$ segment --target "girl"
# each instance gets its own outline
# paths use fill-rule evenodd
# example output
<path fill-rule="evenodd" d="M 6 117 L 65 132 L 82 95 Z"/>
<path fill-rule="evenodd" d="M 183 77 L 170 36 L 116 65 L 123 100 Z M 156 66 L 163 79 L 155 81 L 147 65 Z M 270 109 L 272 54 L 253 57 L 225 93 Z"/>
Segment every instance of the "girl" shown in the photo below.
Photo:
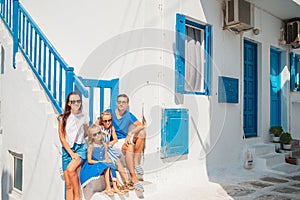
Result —
<path fill-rule="evenodd" d="M 125 191 L 132 190 L 134 189 L 133 185 L 129 182 L 127 175 L 123 166 L 120 159 L 120 155 L 119 155 L 118 151 L 113 148 L 113 145 L 118 142 L 118 139 L 113 126 L 112 125 L 112 115 L 109 111 L 105 111 L 101 113 L 98 123 L 100 125 L 102 134 L 103 134 L 103 139 L 106 144 L 107 144 L 108 148 L 108 155 L 109 157 L 113 162 L 117 168 L 121 177 L 124 181 L 126 185 L 122 185 L 119 180 L 118 182 L 119 189 Z"/>
<path fill-rule="evenodd" d="M 118 194 L 123 195 L 124 193 L 117 188 L 116 181 L 116 170 L 114 165 L 108 157 L 107 152 L 107 146 L 105 142 L 104 144 L 103 138 L 101 133 L 101 129 L 99 125 L 93 124 L 89 130 L 88 141 L 89 145 L 88 149 L 87 160 L 83 166 L 80 173 L 80 180 L 82 187 L 85 187 L 89 182 L 98 178 L 104 173 L 104 177 L 106 185 L 106 189 L 105 191 L 107 195 L 112 196 L 114 195 L 114 192 Z M 110 185 L 110 177 L 112 179 L 113 191 Z"/>
<path fill-rule="evenodd" d="M 71 92 L 68 96 L 66 100 L 64 111 L 61 115 L 58 116 L 58 128 L 59 136 L 62 146 L 62 165 L 63 171 L 66 187 L 66 200 L 80 200 L 80 188 L 78 175 L 77 170 L 81 165 L 86 158 L 86 146 L 84 138 L 86 133 L 88 132 L 88 125 L 89 120 L 88 116 L 82 113 L 82 109 L 81 98 L 79 94 L 75 92 Z"/>

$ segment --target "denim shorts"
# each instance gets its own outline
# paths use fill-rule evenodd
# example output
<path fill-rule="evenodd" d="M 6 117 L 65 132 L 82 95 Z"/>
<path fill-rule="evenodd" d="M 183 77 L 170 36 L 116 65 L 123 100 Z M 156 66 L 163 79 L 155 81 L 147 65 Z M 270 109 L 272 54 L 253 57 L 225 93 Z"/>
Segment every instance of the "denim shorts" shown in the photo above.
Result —
<path fill-rule="evenodd" d="M 81 159 L 82 163 L 83 161 L 84 163 L 87 158 L 87 147 L 85 143 L 81 144 L 79 144 L 75 143 L 73 147 L 71 148 L 73 152 L 79 155 Z M 64 172 L 71 161 L 72 159 L 72 158 L 67 151 L 66 151 L 64 147 L 62 147 L 62 168 Z"/>

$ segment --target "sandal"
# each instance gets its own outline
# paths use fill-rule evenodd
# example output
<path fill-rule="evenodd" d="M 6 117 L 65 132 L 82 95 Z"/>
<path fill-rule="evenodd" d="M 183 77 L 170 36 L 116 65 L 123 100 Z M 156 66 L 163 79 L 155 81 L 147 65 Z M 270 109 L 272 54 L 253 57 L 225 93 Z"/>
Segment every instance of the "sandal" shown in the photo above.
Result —
<path fill-rule="evenodd" d="M 126 182 L 125 185 L 126 189 L 130 190 L 134 190 L 135 189 L 133 185 L 135 185 L 131 182 Z"/>
<path fill-rule="evenodd" d="M 126 193 L 122 191 L 117 188 L 117 190 L 115 189 L 114 188 L 113 192 L 119 194 L 120 195 L 124 195 Z"/>
<path fill-rule="evenodd" d="M 114 193 L 112 189 L 108 189 L 110 190 L 105 190 L 105 193 L 109 196 L 114 196 Z"/>
<path fill-rule="evenodd" d="M 136 173 L 140 175 L 144 175 L 144 171 L 142 167 L 140 166 L 136 166 L 135 169 Z"/>
<path fill-rule="evenodd" d="M 119 185 L 117 186 L 119 190 L 125 193 L 129 192 L 128 191 L 127 187 L 125 186 L 127 185 Z"/>
<path fill-rule="evenodd" d="M 144 192 L 144 190 L 143 186 L 139 183 L 136 183 L 133 185 L 135 190 L 137 191 Z"/>

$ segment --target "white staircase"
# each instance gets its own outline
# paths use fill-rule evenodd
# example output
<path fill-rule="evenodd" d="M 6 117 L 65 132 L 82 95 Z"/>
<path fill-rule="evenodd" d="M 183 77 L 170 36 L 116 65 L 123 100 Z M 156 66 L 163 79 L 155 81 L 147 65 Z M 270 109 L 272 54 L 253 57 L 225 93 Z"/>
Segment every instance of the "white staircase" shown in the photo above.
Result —
<path fill-rule="evenodd" d="M 24 159 L 23 166 L 27 175 L 23 177 L 23 187 L 27 189 L 23 194 L 23 199 L 62 199 L 64 194 L 64 188 L 60 173 L 61 159 L 59 154 L 60 146 L 57 129 L 57 114 L 51 103 L 48 99 L 44 91 L 35 77 L 21 53 L 17 53 L 15 70 L 11 65 L 12 61 L 12 50 L 13 46 L 12 37 L 0 19 L 0 44 L 4 47 L 5 53 L 5 64 L 4 73 L 1 78 L 3 85 L 1 85 L 3 112 L 5 124 L 3 128 L 4 133 L 2 135 L 5 140 L 5 144 L 1 146 L 3 155 L 7 154 L 7 150 L 22 153 Z M 12 193 L 8 187 L 2 187 L 2 199 L 14 199 L 15 193 Z M 3 164 L 3 170 L 11 170 L 10 166 L 11 162 L 6 156 L 3 156 L 0 160 Z M 2 176 L 3 181 L 12 185 L 11 178 Z M 13 171 L 7 171 L 8 175 Z"/>
<path fill-rule="evenodd" d="M 276 153 L 275 149 L 277 144 L 273 143 L 268 144 L 264 143 L 259 143 L 261 144 L 256 144 L 252 145 L 253 152 L 255 156 L 254 155 L 254 159 L 255 167 L 261 169 L 266 170 L 270 170 L 274 172 L 287 175 L 288 174 L 296 172 L 299 172 L 300 168 L 300 166 L 298 165 L 292 165 L 285 162 L 285 157 L 288 156 L 287 153 Z"/>

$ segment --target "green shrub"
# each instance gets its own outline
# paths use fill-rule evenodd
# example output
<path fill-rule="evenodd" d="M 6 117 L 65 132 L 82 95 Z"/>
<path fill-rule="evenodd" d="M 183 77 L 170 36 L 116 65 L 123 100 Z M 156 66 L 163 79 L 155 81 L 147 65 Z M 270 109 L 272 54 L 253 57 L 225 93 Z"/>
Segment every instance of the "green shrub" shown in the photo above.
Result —
<path fill-rule="evenodd" d="M 283 132 L 280 136 L 280 143 L 283 144 L 290 144 L 290 143 L 292 139 L 292 138 L 291 134 L 287 132 Z"/>
<path fill-rule="evenodd" d="M 273 126 L 270 128 L 270 132 L 276 137 L 278 137 L 283 133 L 283 129 L 282 126 Z"/>

